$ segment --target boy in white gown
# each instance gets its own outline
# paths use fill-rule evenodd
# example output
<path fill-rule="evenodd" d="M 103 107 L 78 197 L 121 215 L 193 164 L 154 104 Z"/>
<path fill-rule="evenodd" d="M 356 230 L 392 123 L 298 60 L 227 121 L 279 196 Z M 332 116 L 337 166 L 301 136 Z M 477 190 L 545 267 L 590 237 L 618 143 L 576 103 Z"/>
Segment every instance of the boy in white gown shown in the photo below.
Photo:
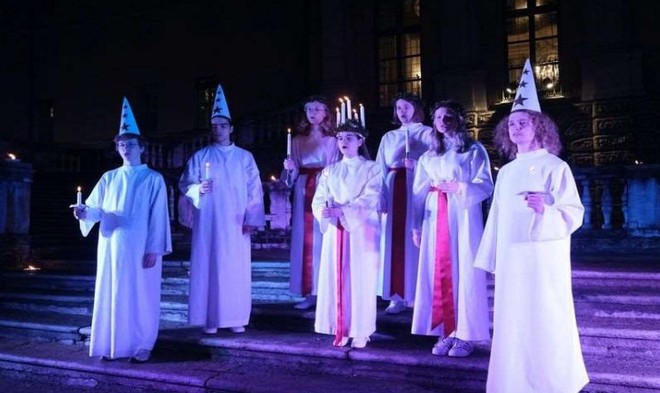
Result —
<path fill-rule="evenodd" d="M 205 334 L 216 334 L 218 328 L 228 328 L 235 333 L 242 333 L 249 322 L 251 310 L 251 241 L 250 234 L 265 223 L 262 185 L 257 166 L 251 153 L 233 144 L 230 138 L 233 128 L 223 91 L 219 84 L 216 94 L 216 100 L 211 120 L 211 144 L 197 151 L 189 160 L 179 182 L 179 189 L 194 206 L 193 213 L 188 321 L 192 325 L 202 325 Z"/>
<path fill-rule="evenodd" d="M 74 205 L 74 216 L 80 220 L 80 230 L 86 237 L 96 222 L 100 222 L 97 256 L 97 269 L 89 353 L 107 360 L 129 357 L 132 362 L 144 362 L 149 359 L 158 334 L 160 314 L 160 303 L 162 256 L 172 251 L 168 207 L 167 191 L 162 175 L 141 163 L 141 155 L 145 149 L 145 143 L 141 136 L 128 102 L 124 97 L 119 135 L 115 139 L 117 150 L 123 161 L 123 165 L 103 175 L 83 205 Z"/>
<path fill-rule="evenodd" d="M 359 149 L 366 153 L 365 139 L 366 131 L 356 122 L 351 120 L 339 127 L 337 134 L 337 144 L 344 158 L 324 169 L 312 203 L 314 215 L 319 222 L 323 236 L 315 326 L 315 332 L 335 335 L 334 346 L 345 346 L 352 337 L 352 348 L 364 348 L 376 329 L 377 280 L 378 276 L 380 239 L 380 224 L 378 210 L 382 180 L 378 164 L 357 153 Z"/>
<path fill-rule="evenodd" d="M 561 147 L 556 124 L 541 111 L 535 88 L 533 69 L 527 59 L 511 114 L 498 124 L 495 134 L 495 143 L 506 156 L 515 159 L 502 167 L 497 178 L 492 205 L 474 266 L 495 273 L 495 279 L 493 339 L 487 381 L 487 393 L 572 393 L 580 391 L 589 381 L 582 356 L 572 297 L 570 255 L 571 234 L 581 226 L 584 212 L 572 173 L 568 165 L 557 156 Z"/>

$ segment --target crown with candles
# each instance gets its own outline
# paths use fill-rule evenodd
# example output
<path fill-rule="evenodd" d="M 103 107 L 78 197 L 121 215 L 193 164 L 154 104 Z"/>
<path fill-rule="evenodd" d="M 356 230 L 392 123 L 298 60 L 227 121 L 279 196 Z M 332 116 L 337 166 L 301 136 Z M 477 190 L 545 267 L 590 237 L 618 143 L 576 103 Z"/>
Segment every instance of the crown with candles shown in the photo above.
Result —
<path fill-rule="evenodd" d="M 340 105 L 336 109 L 336 125 L 338 129 L 341 125 L 346 123 L 350 120 L 353 120 L 360 124 L 363 129 L 366 129 L 365 108 L 363 104 L 359 103 L 357 107 L 353 107 L 351 99 L 347 96 L 343 96 L 338 99 Z"/>
<path fill-rule="evenodd" d="M 354 133 L 358 135 L 364 139 L 366 139 L 368 135 L 368 131 L 362 125 L 359 120 L 354 119 L 350 119 L 345 122 L 340 124 L 336 129 L 335 133 L 346 132 Z"/>

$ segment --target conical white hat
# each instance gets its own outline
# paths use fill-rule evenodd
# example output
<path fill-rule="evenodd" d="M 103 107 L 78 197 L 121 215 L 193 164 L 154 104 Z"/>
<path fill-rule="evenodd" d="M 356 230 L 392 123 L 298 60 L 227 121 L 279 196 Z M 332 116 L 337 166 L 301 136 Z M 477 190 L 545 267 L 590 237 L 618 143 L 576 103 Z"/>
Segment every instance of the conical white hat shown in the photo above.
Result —
<path fill-rule="evenodd" d="M 120 120 L 119 135 L 126 134 L 132 134 L 141 135 L 138 127 L 130 105 L 127 99 L 124 96 L 123 100 L 121 117 Z"/>
<path fill-rule="evenodd" d="M 529 59 L 526 59 L 516 94 L 515 98 L 512 105 L 511 112 L 522 110 L 527 110 L 541 113 L 541 110 L 536 88 L 534 73 Z"/>
<path fill-rule="evenodd" d="M 213 108 L 211 115 L 211 119 L 221 116 L 225 117 L 231 120 L 231 116 L 229 111 L 227 102 L 222 86 L 218 84 L 215 97 Z"/>

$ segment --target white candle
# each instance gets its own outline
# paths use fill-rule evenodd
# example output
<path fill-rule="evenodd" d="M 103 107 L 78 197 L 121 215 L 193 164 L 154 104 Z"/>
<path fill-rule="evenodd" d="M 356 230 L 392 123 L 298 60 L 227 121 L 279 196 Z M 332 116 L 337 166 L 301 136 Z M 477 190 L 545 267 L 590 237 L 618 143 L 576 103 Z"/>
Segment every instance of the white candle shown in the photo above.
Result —
<path fill-rule="evenodd" d="M 341 97 L 339 100 L 341 104 L 341 108 L 340 113 L 341 113 L 340 120 L 340 124 L 341 124 L 345 123 L 346 119 L 346 104 Z"/>
<path fill-rule="evenodd" d="M 357 110 L 355 109 L 352 110 L 353 114 L 353 119 L 357 121 L 359 120 Z"/>
<path fill-rule="evenodd" d="M 341 116 L 339 107 L 336 107 L 336 126 L 338 127 L 340 124 Z"/>
<path fill-rule="evenodd" d="M 347 112 L 347 117 L 349 120 L 351 115 L 352 117 L 352 111 L 350 98 L 347 96 L 344 97 L 344 98 L 346 102 L 347 109 L 346 114 Z"/>
<path fill-rule="evenodd" d="M 290 158 L 291 154 L 291 145 L 292 141 L 291 128 L 287 128 L 287 158 Z"/>
<path fill-rule="evenodd" d="M 82 205 L 82 199 L 81 188 L 79 185 L 77 188 L 77 196 L 76 205 L 78 206 Z"/>
<path fill-rule="evenodd" d="M 360 102 L 359 106 L 360 110 L 360 121 L 363 128 L 366 128 L 365 109 L 364 107 Z"/>
<path fill-rule="evenodd" d="M 210 179 L 210 164 L 211 163 L 207 162 L 205 164 L 205 179 Z"/>
<path fill-rule="evenodd" d="M 405 133 L 405 151 L 406 155 L 409 155 L 410 151 L 409 136 L 409 130 L 406 126 Z"/>

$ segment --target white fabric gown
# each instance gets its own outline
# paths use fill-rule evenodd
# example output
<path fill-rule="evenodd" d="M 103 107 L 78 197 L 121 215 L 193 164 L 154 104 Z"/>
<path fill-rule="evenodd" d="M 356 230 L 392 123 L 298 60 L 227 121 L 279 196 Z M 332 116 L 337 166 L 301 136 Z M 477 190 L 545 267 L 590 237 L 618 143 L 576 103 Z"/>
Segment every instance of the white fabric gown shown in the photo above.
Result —
<path fill-rule="evenodd" d="M 162 256 L 152 268 L 143 269 L 143 256 L 148 253 L 163 255 L 172 252 L 166 187 L 162 175 L 143 164 L 136 166 L 123 166 L 105 173 L 98 182 L 85 202 L 87 207 L 87 220 L 80 220 L 80 228 L 83 235 L 87 236 L 95 223 L 100 221 L 97 255 L 97 270 L 89 354 L 93 356 L 103 356 L 117 358 L 134 356 L 139 350 L 152 350 L 156 340 L 159 326 Z"/>
<path fill-rule="evenodd" d="M 282 176 L 286 185 L 293 188 L 292 223 L 290 257 L 290 292 L 296 294 L 304 296 L 309 294 L 303 292 L 302 284 L 303 264 L 303 251 L 305 232 L 312 231 L 313 235 L 312 241 L 313 261 L 313 277 L 312 294 L 316 295 L 318 284 L 318 273 L 320 260 L 322 237 L 317 220 L 313 220 L 313 228 L 304 228 L 304 203 L 306 195 L 305 188 L 308 174 L 300 174 L 298 168 L 323 168 L 339 160 L 340 154 L 337 145 L 336 138 L 328 136 L 312 139 L 305 136 L 299 135 L 292 138 L 291 158 L 296 163 L 296 169 L 290 172 L 284 170 Z"/>
<path fill-rule="evenodd" d="M 375 163 L 358 156 L 353 158 L 344 158 L 340 161 L 325 168 L 322 175 L 313 200 L 313 210 L 323 233 L 323 240 L 316 311 L 315 331 L 324 334 L 337 334 L 337 278 L 340 273 L 343 287 L 343 307 L 344 337 L 368 337 L 376 330 L 376 295 L 379 264 L 380 226 L 378 210 L 382 181 L 379 168 Z M 327 202 L 341 207 L 344 215 L 339 221 L 344 228 L 343 247 L 343 271 L 337 272 L 337 219 L 322 218 L 322 210 Z"/>
<path fill-rule="evenodd" d="M 410 158 L 416 160 L 430 147 L 433 139 L 433 129 L 420 123 L 416 123 L 407 127 L 403 127 L 385 133 L 381 140 L 377 154 L 376 161 L 380 167 L 384 180 L 381 199 L 381 211 L 386 212 L 382 216 L 381 258 L 382 264 L 378 293 L 388 300 L 394 296 L 391 292 L 392 270 L 392 244 L 393 240 L 392 213 L 394 209 L 405 209 L 406 217 L 406 223 L 404 231 L 405 252 L 404 271 L 404 300 L 411 304 L 414 300 L 419 250 L 412 242 L 412 189 L 414 178 L 414 171 L 406 170 L 407 197 L 405 206 L 393 206 L 394 188 L 393 190 L 395 172 L 390 172 L 391 168 L 404 168 L 406 128 L 409 134 Z M 393 300 L 400 300 L 402 296 L 396 295 Z"/>
<path fill-rule="evenodd" d="M 204 325 L 209 328 L 220 328 L 244 326 L 248 324 L 251 310 L 251 246 L 250 235 L 242 232 L 242 225 L 263 226 L 265 222 L 262 185 L 258 169 L 251 153 L 232 144 L 228 146 L 213 145 L 200 149 L 189 160 L 179 183 L 180 190 L 189 198 L 194 207 L 192 236 L 189 305 L 189 323 L 193 325 Z M 210 177 L 213 181 L 213 192 L 200 194 L 201 179 L 205 176 L 205 163 L 210 163 Z"/>
<path fill-rule="evenodd" d="M 543 149 L 527 153 L 518 154 L 516 159 L 501 168 L 496 183 L 493 201 L 480 247 L 475 260 L 475 266 L 495 273 L 494 329 L 487 384 L 487 392 L 492 393 L 566 393 L 577 392 L 589 382 L 582 356 L 572 297 L 570 255 L 570 235 L 582 225 L 584 211 L 571 170 L 565 162 Z M 523 196 L 526 191 L 547 192 L 545 210 L 542 215 L 527 207 Z"/>
<path fill-rule="evenodd" d="M 422 230 L 419 265 L 412 325 L 412 334 L 444 336 L 442 324 L 432 330 L 433 293 L 435 269 L 437 201 L 439 191 L 429 192 L 430 186 L 437 186 L 441 181 L 454 179 L 460 183 L 459 192 L 454 194 L 447 194 L 449 230 L 452 266 L 452 279 L 456 321 L 456 331 L 454 337 L 470 341 L 488 340 L 490 336 L 489 329 L 490 325 L 485 272 L 473 267 L 474 258 L 477 251 L 483 230 L 483 218 L 481 202 L 489 197 L 493 190 L 493 184 L 488 155 L 483 146 L 477 142 L 464 153 L 458 153 L 450 147 L 442 156 L 430 151 L 420 158 L 417 164 L 414 185 L 415 227 Z"/>

